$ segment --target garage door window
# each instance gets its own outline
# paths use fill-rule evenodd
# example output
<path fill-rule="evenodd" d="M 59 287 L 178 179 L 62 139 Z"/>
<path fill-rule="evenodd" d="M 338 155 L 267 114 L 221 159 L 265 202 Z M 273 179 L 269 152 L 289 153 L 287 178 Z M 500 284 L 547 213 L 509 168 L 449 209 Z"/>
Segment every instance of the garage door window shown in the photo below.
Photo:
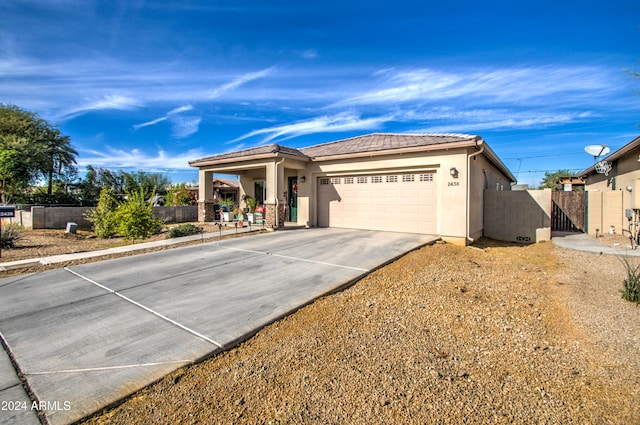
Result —
<path fill-rule="evenodd" d="M 365 176 L 361 176 L 363 177 L 358 177 L 357 179 L 357 183 L 360 184 L 366 184 L 367 182 L 367 177 Z"/>
<path fill-rule="evenodd" d="M 354 178 L 352 177 L 345 177 L 344 182 L 344 184 L 354 184 Z"/>
<path fill-rule="evenodd" d="M 415 175 L 411 174 L 406 174 L 402 176 L 402 182 L 414 182 L 415 180 Z"/>
<path fill-rule="evenodd" d="M 420 181 L 423 182 L 432 182 L 434 177 L 433 173 L 423 173 L 425 174 L 420 174 Z"/>
<path fill-rule="evenodd" d="M 386 182 L 389 183 L 396 183 L 398 180 L 398 176 L 392 175 L 394 176 L 386 176 Z"/>
<path fill-rule="evenodd" d="M 371 182 L 374 183 L 382 183 L 383 181 L 383 180 L 382 176 L 372 176 Z"/>

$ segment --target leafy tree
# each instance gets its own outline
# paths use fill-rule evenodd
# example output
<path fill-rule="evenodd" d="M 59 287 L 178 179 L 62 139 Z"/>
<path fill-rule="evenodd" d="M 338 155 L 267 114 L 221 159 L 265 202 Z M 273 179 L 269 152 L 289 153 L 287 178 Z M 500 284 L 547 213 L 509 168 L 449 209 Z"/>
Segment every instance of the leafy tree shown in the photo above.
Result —
<path fill-rule="evenodd" d="M 75 157 L 77 153 L 71 145 L 69 137 L 62 135 L 60 131 L 41 118 L 35 113 L 23 110 L 16 106 L 0 104 L 0 151 L 13 151 L 12 155 L 18 155 L 3 158 L 3 170 L 5 182 L 2 193 L 3 197 L 10 195 L 19 195 L 22 190 L 39 179 L 47 181 L 47 192 L 50 196 L 53 192 L 53 186 L 56 180 L 67 180 L 75 176 Z"/>
<path fill-rule="evenodd" d="M 119 202 L 114 195 L 112 189 L 108 187 L 104 187 L 100 192 L 98 204 L 96 208 L 89 210 L 85 213 L 85 218 L 92 223 L 94 232 L 98 238 L 111 238 L 116 235 L 118 226 L 117 225 L 116 211 L 119 205 Z"/>
<path fill-rule="evenodd" d="M 187 187 L 185 183 L 181 183 L 173 186 L 167 191 L 166 195 L 165 204 L 174 206 L 181 205 L 196 205 L 196 200 L 195 195 Z"/>
<path fill-rule="evenodd" d="M 25 188 L 31 177 L 27 164 L 23 161 L 19 152 L 14 149 L 4 149 L 0 151 L 0 200 L 4 204 L 9 202 L 13 194 L 21 192 Z"/>
<path fill-rule="evenodd" d="M 134 241 L 137 239 L 143 239 L 155 234 L 159 233 L 162 227 L 162 221 L 153 217 L 152 203 L 145 200 L 145 192 L 141 187 L 138 191 L 127 192 L 127 199 L 118 208 L 115 213 L 115 218 L 119 234 L 125 238 Z"/>
<path fill-rule="evenodd" d="M 556 191 L 557 187 L 557 181 L 562 177 L 566 177 L 575 176 L 575 174 L 567 169 L 563 169 L 553 172 L 549 171 L 545 172 L 544 176 L 541 181 L 540 186 L 537 188 L 540 189 L 550 188 Z"/>
<path fill-rule="evenodd" d="M 48 128 L 45 132 L 42 142 L 43 146 L 38 159 L 40 172 L 47 182 L 47 194 L 52 196 L 53 190 L 54 181 L 68 181 L 68 177 L 76 175 L 75 168 L 77 151 L 71 146 L 69 136 L 63 136 L 58 129 Z"/>

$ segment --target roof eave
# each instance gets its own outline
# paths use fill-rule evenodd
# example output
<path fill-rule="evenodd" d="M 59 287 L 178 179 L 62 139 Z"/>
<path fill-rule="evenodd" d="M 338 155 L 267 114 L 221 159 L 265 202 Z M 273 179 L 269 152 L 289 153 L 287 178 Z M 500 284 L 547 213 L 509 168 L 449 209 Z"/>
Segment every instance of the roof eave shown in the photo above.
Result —
<path fill-rule="evenodd" d="M 242 162 L 256 160 L 278 158 L 289 158 L 305 162 L 311 160 L 307 157 L 280 152 L 270 152 L 266 153 L 253 155 L 247 155 L 235 157 L 231 157 L 216 159 L 205 159 L 190 161 L 188 166 L 196 168 L 216 165 L 227 164 L 231 162 Z"/>
<path fill-rule="evenodd" d="M 511 172 L 495 153 L 483 139 L 479 139 L 478 146 L 483 145 L 484 149 L 483 153 L 486 154 L 487 158 L 512 182 L 516 184 L 517 180 Z"/>

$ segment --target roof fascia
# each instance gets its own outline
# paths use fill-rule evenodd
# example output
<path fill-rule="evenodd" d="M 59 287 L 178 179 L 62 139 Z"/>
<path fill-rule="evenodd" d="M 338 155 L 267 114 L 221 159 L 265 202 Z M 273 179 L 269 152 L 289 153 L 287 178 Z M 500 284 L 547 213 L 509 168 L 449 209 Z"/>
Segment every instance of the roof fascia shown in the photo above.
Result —
<path fill-rule="evenodd" d="M 288 158 L 304 162 L 308 162 L 309 158 L 281 152 L 271 152 L 263 154 L 251 155 L 208 160 L 197 160 L 189 162 L 190 167 L 202 167 L 215 165 L 228 164 L 251 161 L 265 159 Z"/>

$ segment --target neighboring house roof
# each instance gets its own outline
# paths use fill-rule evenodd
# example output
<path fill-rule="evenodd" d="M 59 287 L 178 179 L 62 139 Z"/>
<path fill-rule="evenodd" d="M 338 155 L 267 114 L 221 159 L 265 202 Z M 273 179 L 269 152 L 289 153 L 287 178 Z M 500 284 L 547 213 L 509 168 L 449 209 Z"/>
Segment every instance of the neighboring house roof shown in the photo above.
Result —
<path fill-rule="evenodd" d="M 214 185 L 214 187 L 216 183 L 220 183 L 222 185 L 227 186 L 231 188 L 238 188 L 240 183 L 236 180 L 227 179 L 221 178 L 213 178 Z"/>
<path fill-rule="evenodd" d="M 640 135 L 630 142 L 606 157 L 602 160 L 612 162 L 624 157 L 626 155 L 631 151 L 640 146 Z M 588 168 L 578 173 L 578 175 L 583 176 L 595 173 L 595 164 Z"/>
<path fill-rule="evenodd" d="M 230 160 L 237 161 L 266 158 L 277 156 L 287 156 L 306 161 L 317 161 L 334 159 L 343 156 L 353 157 L 376 154 L 381 155 L 395 152 L 433 150 L 443 148 L 467 147 L 483 145 L 484 153 L 510 180 L 515 182 L 515 178 L 509 170 L 479 136 L 464 134 L 407 134 L 373 133 L 347 139 L 325 143 L 304 148 L 297 149 L 275 144 L 266 145 L 248 149 L 211 156 L 188 162 L 190 166 L 195 167 L 226 163 Z"/>

